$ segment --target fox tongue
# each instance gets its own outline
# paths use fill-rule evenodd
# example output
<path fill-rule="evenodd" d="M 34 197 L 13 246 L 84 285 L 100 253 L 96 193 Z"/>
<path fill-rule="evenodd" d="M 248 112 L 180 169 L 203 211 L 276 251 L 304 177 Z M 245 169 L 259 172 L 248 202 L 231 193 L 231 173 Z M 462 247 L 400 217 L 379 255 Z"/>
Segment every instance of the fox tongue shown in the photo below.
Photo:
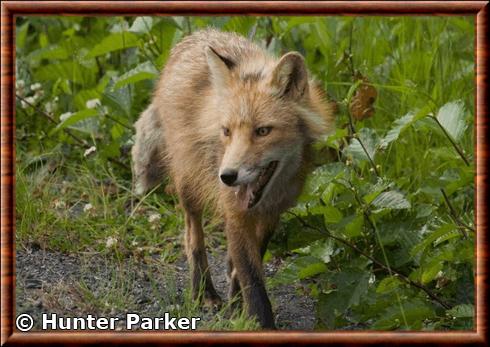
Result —
<path fill-rule="evenodd" d="M 254 200 L 254 193 L 253 184 L 247 184 L 245 185 L 241 185 L 237 191 L 236 196 L 238 200 L 240 205 L 243 209 L 247 209 L 248 208 L 250 203 Z"/>

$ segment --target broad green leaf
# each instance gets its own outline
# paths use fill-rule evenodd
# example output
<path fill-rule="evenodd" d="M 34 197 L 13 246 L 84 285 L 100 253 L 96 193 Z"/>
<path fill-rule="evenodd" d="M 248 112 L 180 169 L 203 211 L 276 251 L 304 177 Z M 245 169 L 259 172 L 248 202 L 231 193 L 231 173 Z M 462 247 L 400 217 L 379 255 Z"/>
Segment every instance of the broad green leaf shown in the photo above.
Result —
<path fill-rule="evenodd" d="M 464 105 L 462 101 L 454 101 L 446 104 L 440 108 L 438 112 L 436 117 L 439 122 L 454 140 L 460 140 L 466 128 L 465 118 L 465 109 Z"/>
<path fill-rule="evenodd" d="M 131 32 L 143 34 L 150 32 L 154 22 L 153 21 L 153 17 L 144 16 L 142 17 L 137 17 L 129 29 L 130 33 Z"/>
<path fill-rule="evenodd" d="M 272 282 L 274 285 L 279 284 L 289 284 L 300 279 L 312 277 L 327 270 L 325 263 L 321 261 L 317 258 L 312 256 L 302 256 L 297 258 L 292 261 L 285 267 L 279 270 L 273 277 Z"/>
<path fill-rule="evenodd" d="M 387 133 L 384 138 L 380 142 L 380 148 L 385 148 L 392 142 L 398 139 L 399 135 L 406 129 L 411 125 L 420 119 L 426 116 L 430 110 L 430 107 L 425 107 L 415 112 L 410 112 L 404 116 L 394 121 L 391 129 Z"/>
<path fill-rule="evenodd" d="M 16 26 L 16 47 L 22 49 L 24 48 L 26 40 L 27 34 L 29 27 L 29 21 L 28 21 L 20 26 Z"/>
<path fill-rule="evenodd" d="M 352 138 L 350 145 L 343 151 L 346 155 L 356 160 L 369 160 L 368 155 L 373 160 L 375 159 L 375 155 L 379 144 L 379 139 L 374 129 L 368 128 L 362 128 L 358 134 L 358 138 Z"/>
<path fill-rule="evenodd" d="M 345 228 L 343 232 L 347 237 L 351 238 L 356 237 L 361 235 L 364 223 L 364 217 L 359 215 L 356 215 L 350 222 L 345 225 Z"/>
<path fill-rule="evenodd" d="M 381 294 L 390 292 L 398 288 L 402 283 L 398 278 L 392 276 L 384 278 L 380 283 L 379 282 L 377 289 L 376 287 L 376 292 Z"/>
<path fill-rule="evenodd" d="M 454 317 L 461 318 L 473 318 L 474 316 L 474 305 L 470 304 L 460 304 L 462 305 L 458 305 L 447 311 L 447 313 Z"/>
<path fill-rule="evenodd" d="M 421 276 L 421 280 L 422 284 L 426 284 L 430 282 L 436 278 L 437 274 L 441 271 L 443 267 L 443 263 L 439 261 L 435 261 L 431 263 L 426 267 L 425 266 Z"/>
<path fill-rule="evenodd" d="M 316 262 L 318 263 L 313 263 L 308 265 L 303 268 L 301 268 L 298 274 L 299 279 L 303 279 L 312 277 L 324 272 L 328 270 L 327 269 L 326 265 L 322 262 Z"/>
<path fill-rule="evenodd" d="M 345 311 L 351 307 L 359 304 L 367 292 L 370 274 L 359 269 L 350 268 L 352 269 L 345 268 L 342 272 L 333 274 L 329 281 L 336 289 L 328 293 L 323 293 L 319 296 L 318 309 L 318 318 L 327 328 L 331 329 L 335 327 L 335 323 L 336 317 L 341 317 L 345 316 Z"/>
<path fill-rule="evenodd" d="M 122 75 L 117 79 L 113 89 L 118 89 L 125 85 L 129 84 L 133 84 L 139 81 L 147 79 L 155 79 L 158 75 L 158 71 L 151 62 L 147 61 L 138 66 Z"/>
<path fill-rule="evenodd" d="M 256 19 L 252 17 L 246 16 L 233 16 L 223 27 L 224 30 L 229 31 L 236 32 L 242 35 L 247 36 L 249 33 L 252 27 L 256 22 Z"/>
<path fill-rule="evenodd" d="M 324 206 L 323 211 L 324 219 L 327 224 L 333 224 L 337 223 L 341 221 L 343 216 L 342 212 L 340 210 L 333 206 Z"/>
<path fill-rule="evenodd" d="M 411 255 L 414 256 L 423 251 L 430 245 L 441 237 L 442 237 L 448 233 L 451 232 L 457 228 L 454 224 L 444 224 L 436 230 L 430 234 L 421 242 L 415 246 L 413 248 L 410 252 Z"/>
<path fill-rule="evenodd" d="M 60 60 L 67 59 L 69 56 L 67 50 L 63 47 L 57 44 L 53 44 L 46 47 L 38 49 L 34 51 L 29 54 L 29 59 L 37 60 L 46 59 L 62 59 Z"/>
<path fill-rule="evenodd" d="M 407 209 L 411 207 L 410 203 L 401 192 L 395 191 L 387 191 L 389 192 L 384 192 L 378 195 L 372 202 L 372 206 L 382 209 Z"/>
<path fill-rule="evenodd" d="M 393 127 L 389 130 L 383 139 L 381 140 L 380 145 L 381 148 L 386 148 L 389 144 L 397 139 L 402 131 L 411 123 L 414 117 L 414 113 L 409 113 L 404 116 L 398 119 L 393 123 Z"/>
<path fill-rule="evenodd" d="M 329 263 L 334 252 L 334 248 L 330 238 L 326 240 L 318 240 L 305 247 L 292 251 L 300 254 L 309 255 L 321 259 L 325 263 Z"/>
<path fill-rule="evenodd" d="M 86 119 L 92 117 L 96 116 L 98 114 L 97 110 L 93 109 L 86 109 L 75 113 L 57 125 L 50 133 L 50 135 L 51 135 L 67 127 L 69 127 L 75 124 L 76 123 Z"/>
<path fill-rule="evenodd" d="M 117 32 L 119 33 L 114 33 L 107 36 L 98 44 L 92 49 L 88 55 L 88 57 L 96 57 L 107 53 L 136 46 L 138 45 L 138 37 L 134 34 L 130 32 Z"/>
<path fill-rule="evenodd" d="M 115 110 L 119 110 L 124 115 L 129 118 L 131 115 L 131 109 L 132 101 L 130 89 L 131 85 L 126 85 L 118 89 L 113 88 L 114 83 L 112 82 L 106 87 L 106 91 L 103 94 L 103 100 L 102 98 L 103 103 L 111 107 Z"/>
<path fill-rule="evenodd" d="M 402 308 L 398 303 L 386 309 L 386 311 L 382 314 L 380 319 L 375 322 L 371 328 L 379 330 L 397 329 L 395 328 L 421 330 L 424 321 L 435 316 L 434 308 L 427 303 L 419 299 L 412 299 L 407 302 L 402 302 Z M 404 326 L 404 316 L 407 322 L 408 327 Z"/>
<path fill-rule="evenodd" d="M 64 61 L 60 62 L 46 65 L 41 69 L 37 70 L 34 75 L 36 80 L 51 80 L 55 81 L 60 78 L 79 84 L 83 85 L 86 87 L 93 85 L 95 83 L 96 73 L 96 69 L 89 69 L 81 65 L 75 61 Z"/>

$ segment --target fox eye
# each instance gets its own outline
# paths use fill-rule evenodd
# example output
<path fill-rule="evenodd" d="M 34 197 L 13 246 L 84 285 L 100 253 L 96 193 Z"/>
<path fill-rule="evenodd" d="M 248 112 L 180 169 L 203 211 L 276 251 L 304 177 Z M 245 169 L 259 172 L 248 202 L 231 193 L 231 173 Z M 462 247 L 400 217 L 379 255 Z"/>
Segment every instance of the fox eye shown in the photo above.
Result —
<path fill-rule="evenodd" d="M 273 128 L 269 126 L 267 127 L 260 127 L 255 129 L 255 132 L 257 136 L 267 136 L 270 132 L 272 129 Z"/>
<path fill-rule="evenodd" d="M 230 136 L 230 132 L 231 133 L 229 128 L 225 127 L 222 127 L 223 135 L 227 137 Z"/>

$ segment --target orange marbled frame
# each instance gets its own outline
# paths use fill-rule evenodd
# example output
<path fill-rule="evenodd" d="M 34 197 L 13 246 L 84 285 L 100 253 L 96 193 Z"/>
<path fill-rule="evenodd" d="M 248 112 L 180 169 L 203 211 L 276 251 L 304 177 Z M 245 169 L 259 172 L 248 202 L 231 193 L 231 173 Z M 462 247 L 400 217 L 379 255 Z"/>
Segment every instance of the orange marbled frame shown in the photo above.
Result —
<path fill-rule="evenodd" d="M 289 1 L 171 1 L 167 2 L 107 1 L 102 2 L 78 1 L 71 2 L 55 1 L 38 2 L 30 1 L 4 1 L 1 5 L 1 339 L 0 344 L 12 345 L 29 344 L 33 345 L 74 344 L 172 344 L 233 344 L 237 343 L 258 344 L 321 344 L 326 343 L 353 344 L 470 344 L 487 345 L 489 341 L 487 325 L 488 252 L 486 200 L 488 184 L 487 168 L 485 164 L 488 160 L 488 141 L 485 135 L 489 125 L 487 104 L 488 94 L 488 1 L 427 1 L 407 2 L 385 1 L 317 1 L 311 2 Z M 379 332 L 375 331 L 303 332 L 286 331 L 270 332 L 107 332 L 72 332 L 56 333 L 40 332 L 22 333 L 14 330 L 15 272 L 14 218 L 15 194 L 15 119 L 14 108 L 15 102 L 13 92 L 15 83 L 14 68 L 15 55 L 14 28 L 16 15 L 51 15 L 67 15 L 235 15 L 239 14 L 258 15 L 457 15 L 473 15 L 476 19 L 476 144 L 476 215 L 477 235 L 476 258 L 476 330 L 453 332 Z"/>

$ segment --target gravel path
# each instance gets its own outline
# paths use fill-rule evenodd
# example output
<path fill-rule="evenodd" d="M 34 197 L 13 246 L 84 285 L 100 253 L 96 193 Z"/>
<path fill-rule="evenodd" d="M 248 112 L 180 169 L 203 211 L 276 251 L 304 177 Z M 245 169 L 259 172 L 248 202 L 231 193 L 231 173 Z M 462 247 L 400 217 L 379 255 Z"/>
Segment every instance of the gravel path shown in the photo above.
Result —
<path fill-rule="evenodd" d="M 187 265 L 184 259 L 178 259 L 174 264 L 166 264 L 157 256 L 149 260 L 117 261 L 113 258 L 98 254 L 83 254 L 76 256 L 30 248 L 25 250 L 18 250 L 16 260 L 17 275 L 16 284 L 16 306 L 17 314 L 28 313 L 35 319 L 35 328 L 39 329 L 41 313 L 54 313 L 67 316 L 83 316 L 90 314 L 119 317 L 122 330 L 123 318 L 127 312 L 136 312 L 149 317 L 159 317 L 165 311 L 178 309 L 178 305 L 183 304 L 183 297 L 188 281 Z M 297 285 L 292 284 L 269 288 L 269 293 L 274 309 L 278 328 L 290 330 L 310 330 L 314 328 L 315 318 L 315 303 L 311 297 L 297 294 Z M 227 285 L 225 256 L 223 251 L 219 251 L 209 258 L 212 276 L 216 287 L 222 297 L 226 298 Z M 277 262 L 269 262 L 265 268 L 266 276 L 271 277 L 277 270 Z M 209 318 L 212 312 L 203 312 L 202 317 L 204 321 Z"/>

